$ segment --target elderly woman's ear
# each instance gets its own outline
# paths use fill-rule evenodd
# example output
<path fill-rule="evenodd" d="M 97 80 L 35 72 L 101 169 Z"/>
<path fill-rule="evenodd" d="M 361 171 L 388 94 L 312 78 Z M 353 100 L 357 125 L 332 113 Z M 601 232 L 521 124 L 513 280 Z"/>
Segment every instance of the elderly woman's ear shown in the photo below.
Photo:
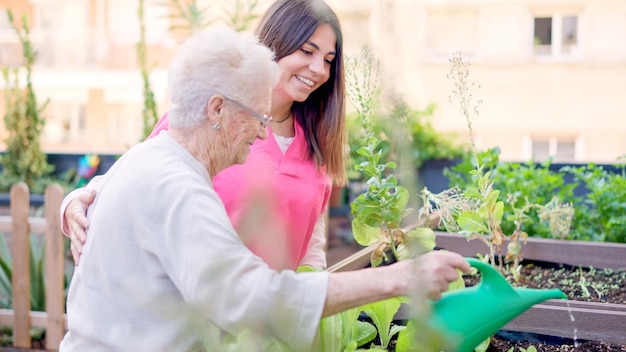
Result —
<path fill-rule="evenodd" d="M 206 107 L 206 111 L 210 125 L 215 129 L 219 129 L 219 127 L 223 119 L 224 98 L 218 95 L 213 95 L 207 103 Z"/>

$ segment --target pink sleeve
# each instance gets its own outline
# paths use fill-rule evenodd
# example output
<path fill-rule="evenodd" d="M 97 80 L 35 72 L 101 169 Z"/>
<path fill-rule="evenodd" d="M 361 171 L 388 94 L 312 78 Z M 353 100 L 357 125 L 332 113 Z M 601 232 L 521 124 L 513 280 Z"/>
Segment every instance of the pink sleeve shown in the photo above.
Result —
<path fill-rule="evenodd" d="M 161 131 L 168 130 L 169 126 L 168 118 L 167 117 L 167 113 L 166 113 L 158 120 L 151 133 L 147 138 L 148 139 L 149 139 L 159 134 Z"/>

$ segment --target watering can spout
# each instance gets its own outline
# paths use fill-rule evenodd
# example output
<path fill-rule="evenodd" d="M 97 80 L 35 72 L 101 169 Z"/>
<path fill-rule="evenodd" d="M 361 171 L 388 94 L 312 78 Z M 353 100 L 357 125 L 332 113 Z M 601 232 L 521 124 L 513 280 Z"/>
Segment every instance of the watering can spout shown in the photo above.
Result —
<path fill-rule="evenodd" d="M 429 322 L 432 327 L 440 332 L 456 345 L 458 352 L 470 352 L 483 341 L 492 335 L 509 322 L 536 304 L 549 299 L 567 299 L 566 295 L 559 289 L 541 289 L 513 288 L 500 273 L 488 264 L 474 258 L 466 258 L 471 265 L 481 272 L 481 281 L 478 285 L 464 289 L 445 293 L 441 299 L 433 303 L 431 316 Z"/>
<path fill-rule="evenodd" d="M 533 289 L 519 288 L 515 291 L 520 295 L 520 299 L 523 304 L 528 305 L 528 308 L 533 305 L 549 299 L 567 299 L 567 297 L 561 290 L 557 289 L 547 289 L 541 290 Z"/>

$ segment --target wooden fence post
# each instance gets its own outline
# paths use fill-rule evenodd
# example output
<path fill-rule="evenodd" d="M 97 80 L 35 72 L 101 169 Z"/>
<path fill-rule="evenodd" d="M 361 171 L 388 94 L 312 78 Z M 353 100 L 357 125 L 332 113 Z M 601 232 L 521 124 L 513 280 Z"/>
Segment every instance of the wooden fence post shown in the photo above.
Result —
<path fill-rule="evenodd" d="M 31 326 L 30 313 L 31 309 L 30 294 L 31 289 L 30 284 L 30 246 L 29 235 L 30 231 L 29 220 L 29 211 L 30 207 L 29 188 L 25 183 L 21 182 L 11 186 L 11 204 L 12 232 L 11 236 L 12 258 L 13 273 L 12 274 L 14 323 L 13 328 L 14 346 L 20 348 L 31 348 L 31 340 L 30 331 Z"/>
<path fill-rule="evenodd" d="M 59 212 L 64 193 L 62 187 L 56 183 L 46 188 L 44 198 L 44 214 L 46 219 L 45 234 L 45 299 L 47 316 L 46 339 L 46 349 L 51 350 L 57 350 L 65 332 L 65 324 L 64 317 L 65 309 L 64 286 L 64 238 L 61 232 Z"/>

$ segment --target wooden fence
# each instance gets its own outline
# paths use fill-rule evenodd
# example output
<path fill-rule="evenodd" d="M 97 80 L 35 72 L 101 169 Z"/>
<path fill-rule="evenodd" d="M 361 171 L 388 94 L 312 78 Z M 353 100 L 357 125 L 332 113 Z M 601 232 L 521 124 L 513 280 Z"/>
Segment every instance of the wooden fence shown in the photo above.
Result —
<path fill-rule="evenodd" d="M 0 309 L 0 325 L 13 327 L 13 346 L 19 348 L 32 348 L 29 330 L 31 327 L 42 328 L 46 330 L 45 337 L 47 350 L 57 350 L 65 332 L 66 324 L 64 290 L 64 239 L 61 233 L 59 214 L 59 209 L 64 195 L 63 190 L 59 185 L 51 185 L 46 188 L 44 196 L 44 218 L 29 217 L 30 210 L 29 189 L 23 182 L 13 186 L 11 190 L 10 216 L 0 216 L 0 233 L 10 234 L 12 264 L 13 310 Z M 29 234 L 44 235 L 45 239 L 44 275 L 46 312 L 39 312 L 31 311 L 30 290 L 30 251 Z"/>

